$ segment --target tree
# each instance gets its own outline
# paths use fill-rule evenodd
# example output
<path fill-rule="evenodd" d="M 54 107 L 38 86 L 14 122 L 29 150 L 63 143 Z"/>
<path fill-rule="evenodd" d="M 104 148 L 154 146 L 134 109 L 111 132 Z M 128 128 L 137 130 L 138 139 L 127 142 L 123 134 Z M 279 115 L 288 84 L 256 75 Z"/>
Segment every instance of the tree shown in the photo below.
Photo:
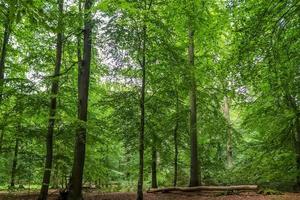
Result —
<path fill-rule="evenodd" d="M 63 25 L 62 21 L 63 15 L 63 7 L 64 1 L 62 0 L 58 0 L 59 17 L 58 22 L 58 26 L 57 28 L 58 30 L 56 42 L 56 60 L 51 89 L 50 111 L 48 125 L 48 130 L 46 140 L 46 145 L 47 147 L 46 152 L 47 152 L 46 156 L 45 167 L 42 185 L 39 198 L 41 200 L 46 200 L 48 195 L 48 191 L 50 180 L 52 168 L 53 156 L 53 136 L 55 124 L 56 111 L 57 107 L 57 98 L 59 87 L 59 81 L 60 71 L 62 63 L 63 45 Z"/>
<path fill-rule="evenodd" d="M 195 31 L 193 23 L 193 20 L 190 16 L 189 20 L 188 29 L 188 37 L 189 42 L 188 51 L 188 63 L 190 74 L 190 81 L 189 79 L 190 87 L 190 132 L 191 136 L 190 141 L 191 158 L 190 171 L 190 185 L 191 187 L 200 185 L 202 181 L 199 181 L 199 175 L 198 146 L 197 133 L 198 135 L 197 128 L 197 94 L 196 96 L 197 90 L 197 84 L 196 86 L 194 59 L 195 56 L 194 51 L 194 37 Z M 194 12 L 195 7 L 195 3 L 196 2 L 192 1 L 191 6 L 191 12 Z"/>
<path fill-rule="evenodd" d="M 227 165 L 230 169 L 233 165 L 233 159 L 232 142 L 232 131 L 230 115 L 230 98 L 226 95 L 225 94 L 224 101 L 223 109 L 225 120 L 226 118 L 227 126 L 226 128 L 227 132 Z"/>
<path fill-rule="evenodd" d="M 174 134 L 173 138 L 174 136 L 174 174 L 173 185 L 174 187 L 177 186 L 178 172 L 178 153 L 179 155 L 178 148 L 178 138 L 179 120 L 179 98 L 178 91 L 176 91 L 176 108 L 175 121 Z"/>
<path fill-rule="evenodd" d="M 15 187 L 15 180 L 17 169 L 18 158 L 19 148 L 19 141 L 20 143 L 19 135 L 16 135 L 15 141 L 14 154 L 12 166 L 11 173 L 11 180 L 10 185 L 12 188 Z M 21 129 L 20 130 L 20 125 L 18 125 L 18 131 L 17 129 L 18 133 Z"/>
<path fill-rule="evenodd" d="M 0 188 L 10 185 L 28 188 L 44 179 L 39 199 L 46 199 L 48 187 L 59 189 L 64 188 L 62 195 L 67 194 L 69 199 L 82 199 L 82 187 L 95 186 L 103 191 L 110 191 L 118 189 L 136 191 L 138 199 L 143 199 L 143 189 L 150 187 L 213 185 L 223 184 L 254 183 L 275 189 L 289 189 L 300 186 L 299 81 L 299 2 L 295 0 L 272 1 L 254 0 L 244 1 L 228 0 L 224 1 L 202 0 L 127 0 L 77 1 L 1 0 L 0 5 L 0 59 L 1 63 L 0 98 Z M 59 12 L 59 2 L 65 6 Z M 49 141 L 45 145 L 45 132 Z"/>
<path fill-rule="evenodd" d="M 11 32 L 11 28 L 12 24 L 11 20 L 11 7 L 8 7 L 4 15 L 5 20 L 4 21 L 4 32 L 2 41 L 0 62 L 0 104 L 1 104 L 3 96 L 4 77 L 5 71 L 5 63 L 7 51 L 7 45 L 8 45 Z M 3 130 L 4 132 L 4 124 L 3 126 L 0 122 L 0 154 L 1 152 L 3 139 L 4 135 Z"/>
<path fill-rule="evenodd" d="M 158 187 L 157 180 L 157 154 L 155 138 L 154 138 L 152 150 L 152 159 L 151 172 L 152 176 L 151 183 L 152 188 L 156 188 Z"/>
<path fill-rule="evenodd" d="M 298 120 L 299 116 L 299 106 L 297 101 L 299 94 L 297 90 L 299 83 L 297 68 L 295 61 L 300 56 L 295 47 L 299 44 L 299 40 L 294 40 L 296 35 L 299 34 L 299 30 L 295 28 L 299 22 L 299 16 L 298 14 L 299 6 L 296 1 L 276 1 L 271 5 L 263 1 L 257 3 L 251 2 L 244 3 L 238 2 L 232 4 L 235 15 L 233 17 L 236 21 L 236 30 L 241 30 L 241 33 L 235 35 L 235 50 L 239 54 L 234 58 L 235 62 L 236 70 L 233 70 L 240 88 L 241 101 L 244 108 L 243 112 L 244 120 L 243 126 L 252 131 L 257 131 L 253 136 L 263 140 L 265 145 L 261 145 L 261 151 L 271 153 L 273 158 L 282 157 L 275 165 L 272 159 L 263 158 L 256 153 L 256 161 L 262 165 L 266 163 L 270 166 L 277 165 L 277 171 L 279 166 L 282 172 L 290 171 L 295 177 L 287 176 L 286 178 L 295 183 L 296 189 L 300 184 L 299 174 L 300 170 L 299 157 L 300 153 L 299 142 Z M 294 166 L 293 169 L 286 169 L 286 162 L 290 162 L 289 166 Z M 246 9 L 251 9 L 250 13 L 244 13 Z M 289 142 L 295 143 L 291 146 Z M 259 29 L 254 29 L 254 27 L 259 27 Z M 268 173 L 266 168 L 264 173 Z M 251 32 L 248 30 L 256 30 Z"/>
<path fill-rule="evenodd" d="M 74 155 L 74 159 L 71 178 L 70 183 L 70 189 L 68 199 L 73 200 L 78 199 L 82 199 L 82 184 L 84 164 L 85 159 L 86 139 L 86 126 L 88 110 L 88 98 L 89 90 L 90 68 L 91 61 L 92 39 L 92 20 L 91 9 L 93 4 L 93 0 L 86 0 L 84 6 L 84 13 L 85 11 L 84 20 L 84 28 L 83 57 L 81 69 L 78 82 L 80 86 L 78 93 L 78 104 L 79 102 L 78 111 L 78 119 L 79 125 L 76 131 L 76 141 Z"/>

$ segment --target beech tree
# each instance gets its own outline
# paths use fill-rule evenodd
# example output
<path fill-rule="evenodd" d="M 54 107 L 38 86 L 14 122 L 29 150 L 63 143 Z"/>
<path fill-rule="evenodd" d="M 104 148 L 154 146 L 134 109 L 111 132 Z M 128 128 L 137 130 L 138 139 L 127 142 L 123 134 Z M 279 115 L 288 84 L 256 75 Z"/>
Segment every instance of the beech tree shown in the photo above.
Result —
<path fill-rule="evenodd" d="M 82 186 L 84 163 L 85 159 L 86 139 L 86 133 L 87 131 L 86 126 L 88 110 L 88 100 L 90 77 L 90 73 L 92 42 L 92 30 L 93 26 L 92 19 L 91 9 L 93 5 L 93 0 L 86 0 L 84 3 L 84 27 L 83 34 L 84 32 L 83 49 L 83 56 L 78 77 L 78 84 L 80 85 L 78 88 L 78 119 L 79 125 L 76 130 L 76 141 L 74 153 L 74 159 L 71 178 L 70 181 L 70 189 L 68 199 L 73 200 L 78 199 L 82 199 Z"/>
<path fill-rule="evenodd" d="M 1 0 L 0 8 L 0 189 L 16 192 L 26 190 L 34 191 L 40 188 L 40 194 L 33 193 L 34 198 L 48 199 L 48 188 L 58 189 L 62 199 L 83 199 L 92 190 L 104 192 L 134 192 L 136 199 L 145 199 L 145 190 L 167 191 L 189 186 L 186 190 L 194 190 L 193 186 L 248 184 L 257 184 L 265 188 L 284 190 L 298 190 L 300 183 L 299 55 L 299 2 L 295 0 L 272 1 L 254 0 L 243 1 L 229 0 L 101 0 L 49 0 Z"/>
<path fill-rule="evenodd" d="M 53 136 L 55 124 L 56 111 L 57 107 L 57 96 L 59 88 L 59 79 L 62 62 L 63 48 L 63 11 L 64 1 L 62 0 L 58 0 L 59 17 L 57 30 L 58 30 L 56 42 L 56 60 L 51 89 L 50 111 L 48 125 L 48 130 L 46 138 L 47 154 L 46 153 L 45 169 L 43 179 L 42 186 L 39 199 L 44 200 L 48 199 L 47 198 L 49 185 L 52 168 L 53 154 Z"/>

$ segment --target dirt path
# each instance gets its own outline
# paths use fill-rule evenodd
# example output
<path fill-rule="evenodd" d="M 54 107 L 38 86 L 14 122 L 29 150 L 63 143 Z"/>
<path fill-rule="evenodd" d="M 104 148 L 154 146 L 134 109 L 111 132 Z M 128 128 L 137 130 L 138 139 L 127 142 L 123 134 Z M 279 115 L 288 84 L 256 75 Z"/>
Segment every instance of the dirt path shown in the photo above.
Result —
<path fill-rule="evenodd" d="M 287 193 L 283 195 L 270 195 L 266 196 L 253 193 L 243 194 L 238 195 L 218 196 L 205 195 L 198 193 L 188 193 L 176 192 L 178 193 L 151 194 L 145 193 L 144 198 L 146 200 L 300 200 L 300 193 Z M 103 194 L 97 193 L 88 193 L 84 195 L 86 200 L 135 200 L 137 194 L 133 193 L 107 193 Z M 0 200 L 34 200 L 38 198 L 36 193 L 27 194 L 29 193 L 19 193 L 11 194 L 0 192 Z M 49 200 L 57 200 L 57 192 L 50 192 L 51 194 Z"/>

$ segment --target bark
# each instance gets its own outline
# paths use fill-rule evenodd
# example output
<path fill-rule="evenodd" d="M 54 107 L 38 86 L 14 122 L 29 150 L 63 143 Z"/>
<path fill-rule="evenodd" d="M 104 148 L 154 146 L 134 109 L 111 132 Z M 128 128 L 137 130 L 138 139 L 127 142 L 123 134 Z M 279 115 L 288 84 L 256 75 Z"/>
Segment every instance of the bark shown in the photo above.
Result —
<path fill-rule="evenodd" d="M 1 51 L 0 64 L 0 103 L 1 103 L 3 96 L 4 76 L 5 70 L 5 63 L 7 51 L 7 44 L 8 46 L 11 31 L 10 28 L 10 24 L 9 17 L 8 18 L 7 16 L 7 20 L 5 24 L 5 28 L 3 38 Z M 8 16 L 9 16 L 9 12 L 8 11 Z"/>
<path fill-rule="evenodd" d="M 140 113 L 141 111 L 140 120 L 140 127 L 139 146 L 139 174 L 138 185 L 137 196 L 137 200 L 143 200 L 143 190 L 144 162 L 144 138 L 145 118 L 145 90 L 146 70 L 146 39 L 147 29 L 145 25 L 144 25 L 143 29 L 142 48 L 142 62 L 141 60 L 142 78 L 141 94 L 140 103 Z"/>
<path fill-rule="evenodd" d="M 199 174 L 198 167 L 199 169 L 198 163 L 197 130 L 197 109 L 196 84 L 195 75 L 194 54 L 194 31 L 193 26 L 189 25 L 189 40 L 188 57 L 190 70 L 191 74 L 190 79 L 190 146 L 191 156 L 190 161 L 191 159 L 190 168 L 190 187 L 197 186 L 199 185 Z"/>
<path fill-rule="evenodd" d="M 152 168 L 151 166 L 152 172 L 152 188 L 156 188 L 158 187 L 157 184 L 157 151 L 155 146 L 153 146 L 152 151 L 152 166 L 151 164 Z"/>
<path fill-rule="evenodd" d="M 300 190 L 300 121 L 299 116 L 296 116 L 295 124 L 296 128 L 295 139 L 295 145 L 296 161 L 296 171 L 297 169 L 296 184 L 297 190 Z"/>
<path fill-rule="evenodd" d="M 177 186 L 178 170 L 178 134 L 179 120 L 178 116 L 179 112 L 179 102 L 178 93 L 176 96 L 176 121 L 174 131 L 174 146 L 175 150 L 174 161 L 174 176 L 173 185 L 174 187 Z"/>
<path fill-rule="evenodd" d="M 233 186 L 206 186 L 188 187 L 174 187 L 168 188 L 152 189 L 146 192 L 150 193 L 165 192 L 180 191 L 184 192 L 201 191 L 214 191 L 218 192 L 223 191 L 234 191 L 232 190 L 239 191 L 256 191 L 258 190 L 258 186 L 256 185 L 237 185 Z"/>
<path fill-rule="evenodd" d="M 76 138 L 74 158 L 70 187 L 68 198 L 70 200 L 79 200 L 83 199 L 82 196 L 82 185 L 84 165 L 85 158 L 86 132 L 87 132 L 86 128 L 88 105 L 89 82 L 90 76 L 91 53 L 92 45 L 92 18 L 90 10 L 93 4 L 93 0 L 86 0 L 84 7 L 85 12 L 84 19 L 84 31 L 83 54 L 83 58 L 80 77 L 79 97 L 78 116 L 79 124 L 76 131 Z"/>
<path fill-rule="evenodd" d="M 82 46 L 81 38 L 81 34 L 78 34 L 77 39 L 77 52 L 78 68 L 78 83 L 77 81 L 78 90 L 79 91 L 80 91 L 80 87 L 82 70 L 82 68 L 81 70 L 83 62 L 82 59 L 82 54 L 81 50 Z M 82 13 L 82 0 L 79 0 L 78 7 L 79 14 L 80 20 L 79 18 L 80 25 L 80 29 L 82 26 L 82 17 L 81 19 Z M 78 96 L 79 95 L 79 92 L 78 92 Z M 79 111 L 79 107 L 78 106 L 78 109 Z M 79 100 L 79 96 L 78 97 Z M 77 105 L 79 106 L 79 104 Z"/>
<path fill-rule="evenodd" d="M 48 196 L 48 191 L 50 180 L 52 167 L 53 157 L 53 137 L 55 124 L 55 120 L 57 105 L 57 96 L 59 88 L 59 76 L 61 67 L 63 48 L 63 33 L 64 32 L 60 31 L 57 35 L 56 48 L 56 62 L 54 72 L 54 79 L 52 80 L 51 93 L 50 106 L 50 110 L 48 124 L 48 130 L 46 140 L 46 157 L 45 166 L 42 185 L 39 197 L 38 199 L 41 200 L 46 200 Z M 63 0 L 58 0 L 59 13 L 60 17 L 58 25 L 59 28 L 62 28 L 62 24 L 63 4 Z"/>
<path fill-rule="evenodd" d="M 2 147 L 4 138 L 4 128 L 2 127 L 0 127 L 0 155 L 2 151 Z"/>
<path fill-rule="evenodd" d="M 296 101 L 294 97 L 288 93 L 287 92 L 286 97 L 288 106 L 294 111 L 295 115 L 295 121 L 294 125 L 295 129 L 295 136 L 294 140 L 295 144 L 295 152 L 296 170 L 296 181 L 295 190 L 300 191 L 300 114 Z M 285 90 L 288 91 L 288 89 Z"/>
<path fill-rule="evenodd" d="M 19 139 L 17 136 L 16 138 L 14 152 L 14 154 L 12 166 L 11 177 L 11 181 L 10 186 L 13 187 L 15 186 L 15 180 L 17 169 L 18 154 L 19 148 Z"/>
<path fill-rule="evenodd" d="M 4 29 L 4 33 L 3 38 L 1 50 L 0 65 L 0 105 L 1 105 L 3 97 L 4 78 L 5 68 L 5 63 L 7 52 L 7 44 L 8 46 L 11 31 L 10 28 L 10 24 L 9 17 L 7 17 Z M 4 136 L 4 125 L 0 127 L 0 154 L 2 150 L 2 145 Z M 8 11 L 7 16 L 9 16 L 9 12 Z"/>
<path fill-rule="evenodd" d="M 227 165 L 230 169 L 233 165 L 233 159 L 232 142 L 232 130 L 231 126 L 230 111 L 230 101 L 229 97 L 225 96 L 224 101 L 224 106 L 223 110 L 224 112 L 224 116 L 228 125 L 226 129 L 227 135 L 227 152 L 226 150 L 227 156 Z"/>
<path fill-rule="evenodd" d="M 130 153 L 130 149 L 128 148 L 126 148 L 126 152 L 125 156 L 126 160 L 126 166 L 130 166 L 130 157 L 131 159 Z M 130 181 L 131 169 L 126 167 L 126 180 L 129 181 Z"/>

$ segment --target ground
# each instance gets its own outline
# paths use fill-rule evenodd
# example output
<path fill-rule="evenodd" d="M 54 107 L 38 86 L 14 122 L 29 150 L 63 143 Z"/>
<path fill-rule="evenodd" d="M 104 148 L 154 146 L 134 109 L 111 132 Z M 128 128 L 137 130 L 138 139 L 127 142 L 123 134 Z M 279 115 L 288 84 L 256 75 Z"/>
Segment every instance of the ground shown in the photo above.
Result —
<path fill-rule="evenodd" d="M 219 196 L 213 195 L 204 195 L 200 193 L 191 192 L 187 193 L 178 192 L 174 193 L 164 193 L 152 194 L 146 193 L 144 194 L 145 200 L 300 200 L 300 193 L 286 193 L 282 195 L 259 195 L 255 193 L 247 193 L 236 195 Z M 85 196 L 85 200 L 135 200 L 136 194 L 134 193 L 87 193 L 83 196 Z M 0 192 L 0 200 L 32 200 L 37 199 L 37 193 L 12 193 Z M 50 196 L 49 200 L 57 200 L 57 191 L 50 191 Z"/>

